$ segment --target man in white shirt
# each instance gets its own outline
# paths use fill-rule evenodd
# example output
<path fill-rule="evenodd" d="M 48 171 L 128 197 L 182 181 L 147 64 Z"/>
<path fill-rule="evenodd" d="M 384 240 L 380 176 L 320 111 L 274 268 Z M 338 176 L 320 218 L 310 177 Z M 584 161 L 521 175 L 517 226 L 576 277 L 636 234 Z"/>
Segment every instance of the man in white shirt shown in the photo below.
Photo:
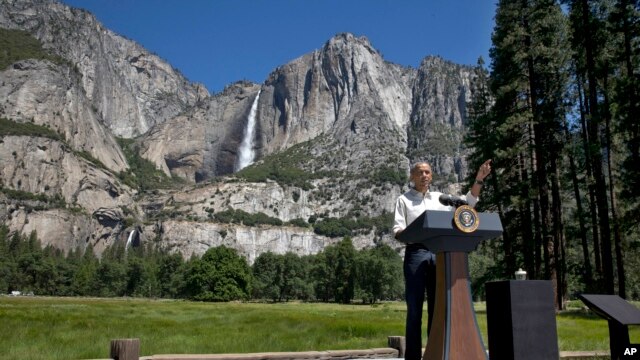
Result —
<path fill-rule="evenodd" d="M 423 305 L 425 298 L 425 289 L 427 294 L 428 316 L 427 334 L 429 334 L 432 322 L 435 299 L 436 267 L 435 255 L 422 244 L 418 243 L 413 244 L 409 243 L 406 247 L 404 261 L 405 291 L 405 297 L 407 305 L 406 330 L 405 336 L 406 340 L 405 360 L 420 360 L 422 356 L 422 334 L 421 330 Z M 432 178 L 432 171 L 430 165 L 426 162 L 418 162 L 411 167 L 410 179 L 414 187 L 399 197 L 396 204 L 393 230 L 396 238 L 412 222 L 426 210 L 439 210 L 452 211 L 452 207 L 443 205 L 439 201 L 441 193 L 428 191 Z M 481 165 L 472 188 L 462 199 L 467 201 L 470 206 L 476 206 L 484 179 L 491 171 L 491 160 L 487 160 Z"/>

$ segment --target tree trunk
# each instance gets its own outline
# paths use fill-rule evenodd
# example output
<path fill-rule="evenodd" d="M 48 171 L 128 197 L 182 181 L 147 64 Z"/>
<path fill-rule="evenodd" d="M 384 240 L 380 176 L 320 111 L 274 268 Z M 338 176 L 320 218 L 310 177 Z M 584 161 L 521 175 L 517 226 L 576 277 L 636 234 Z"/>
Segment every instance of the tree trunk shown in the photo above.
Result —
<path fill-rule="evenodd" d="M 587 126 L 589 135 L 590 144 L 589 148 L 592 162 L 592 168 L 595 181 L 596 199 L 596 203 L 598 211 L 598 223 L 600 228 L 601 242 L 601 249 L 603 270 L 604 290 L 609 294 L 614 294 L 613 258 L 612 260 L 609 214 L 606 185 L 602 165 L 602 160 L 599 124 L 600 122 L 596 76 L 595 69 L 594 46 L 590 26 L 590 10 L 587 0 L 581 0 L 582 10 L 582 17 L 584 28 L 585 45 L 588 83 L 589 91 L 589 103 L 591 111 Z"/>
<path fill-rule="evenodd" d="M 592 175 L 592 162 L 589 149 L 589 141 L 586 118 L 588 111 L 586 104 L 588 104 L 588 100 L 583 103 L 583 95 L 585 99 L 587 94 L 583 94 L 582 79 L 579 78 L 577 83 L 578 87 L 579 96 L 581 128 L 582 143 L 585 156 L 586 180 L 589 197 L 589 210 L 591 221 L 591 227 L 593 239 L 593 244 L 595 265 L 595 269 L 598 274 L 602 274 L 602 266 L 600 248 L 600 241 L 598 223 L 598 217 L 595 197 L 595 182 Z"/>
<path fill-rule="evenodd" d="M 557 159 L 556 155 L 560 151 L 554 151 L 551 156 L 550 163 L 551 184 L 552 192 L 552 202 L 553 226 L 554 246 L 553 250 L 555 266 L 557 275 L 557 291 L 556 298 L 559 310 L 563 310 L 567 284 L 565 274 L 566 264 L 564 254 L 564 228 L 562 208 L 562 202 L 560 192 L 559 173 L 557 165 Z"/>
<path fill-rule="evenodd" d="M 533 57 L 530 54 L 527 58 L 527 72 L 529 83 L 529 105 L 532 113 L 533 129 L 533 146 L 535 153 L 535 174 L 534 178 L 537 180 L 536 189 L 538 193 L 538 198 L 540 202 L 541 230 L 543 238 L 543 256 L 545 267 L 544 278 L 554 281 L 554 294 L 558 294 L 556 254 L 555 255 L 556 240 L 552 231 L 551 214 L 549 200 L 549 191 L 547 167 L 547 154 L 549 150 L 545 145 L 549 136 L 547 131 L 545 131 L 545 120 L 541 115 L 541 111 L 538 106 L 538 100 L 537 96 L 538 88 L 538 80 Z M 527 53 L 531 53 L 531 39 L 528 34 L 524 39 L 524 43 Z M 526 17 L 522 23 L 527 33 L 531 32 Z M 560 304 L 556 304 L 556 308 L 559 308 Z"/>
<path fill-rule="evenodd" d="M 529 275 L 531 280 L 537 278 L 535 270 L 535 246 L 532 225 L 532 218 L 530 197 L 528 192 L 529 188 L 523 185 L 521 187 L 521 196 L 523 200 L 519 210 L 521 214 L 521 224 L 522 242 L 524 266 Z M 526 168 L 526 161 L 521 154 L 519 158 L 521 184 L 527 184 L 529 180 L 528 172 Z"/>
<path fill-rule="evenodd" d="M 613 165 L 611 154 L 614 151 L 611 132 L 611 115 L 609 111 L 609 99 L 608 94 L 605 90 L 604 102 L 605 101 L 604 111 L 605 125 L 605 132 L 607 149 L 607 153 L 609 189 L 609 195 L 611 203 L 611 210 L 614 233 L 614 246 L 616 257 L 616 264 L 618 279 L 618 295 L 623 298 L 626 298 L 626 277 L 624 267 L 624 263 L 622 247 L 623 241 L 619 226 L 616 206 L 615 183 L 612 171 Z M 608 76 L 605 75 L 604 87 L 607 89 Z"/>
<path fill-rule="evenodd" d="M 571 150 L 568 155 L 570 167 L 570 174 L 572 181 L 574 196 L 576 203 L 576 212 L 579 222 L 579 230 L 581 241 L 583 260 L 584 264 L 583 281 L 585 285 L 591 284 L 593 280 L 593 276 L 590 257 L 586 226 L 584 218 L 584 213 L 577 172 L 573 151 Z M 566 122 L 564 123 L 565 137 L 568 142 L 573 143 Z"/>

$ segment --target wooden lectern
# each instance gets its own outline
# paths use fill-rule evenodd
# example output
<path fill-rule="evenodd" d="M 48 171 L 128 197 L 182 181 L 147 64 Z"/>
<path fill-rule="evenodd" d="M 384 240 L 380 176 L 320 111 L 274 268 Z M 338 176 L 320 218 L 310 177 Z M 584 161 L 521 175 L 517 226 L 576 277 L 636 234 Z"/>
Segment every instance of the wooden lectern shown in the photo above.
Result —
<path fill-rule="evenodd" d="M 454 212 L 427 210 L 407 227 L 399 236 L 399 240 L 406 243 L 421 243 L 436 254 L 436 294 L 434 314 L 426 349 L 423 356 L 423 360 L 463 360 L 488 359 L 487 355 L 477 323 L 473 306 L 468 271 L 468 253 L 475 250 L 481 241 L 501 236 L 503 229 L 498 215 L 494 213 L 478 213 L 479 222 L 477 230 L 469 233 L 459 230 L 454 224 Z"/>

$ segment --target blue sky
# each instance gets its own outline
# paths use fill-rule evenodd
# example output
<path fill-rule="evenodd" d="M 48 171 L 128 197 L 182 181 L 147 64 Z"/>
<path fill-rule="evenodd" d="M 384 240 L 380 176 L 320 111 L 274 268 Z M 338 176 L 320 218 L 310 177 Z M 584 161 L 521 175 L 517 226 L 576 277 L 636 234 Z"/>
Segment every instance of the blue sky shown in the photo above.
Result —
<path fill-rule="evenodd" d="M 221 91 L 226 85 L 239 80 L 248 80 L 261 84 L 275 68 L 320 47 L 337 33 L 350 32 L 357 36 L 365 36 L 387 61 L 407 66 L 417 67 L 426 55 L 437 55 L 459 64 L 475 65 L 479 56 L 483 56 L 487 65 L 493 27 L 496 0 L 63 0 L 65 4 L 89 10 L 108 28 L 138 43 L 167 61 L 182 72 L 190 81 L 202 83 L 213 93 Z"/>

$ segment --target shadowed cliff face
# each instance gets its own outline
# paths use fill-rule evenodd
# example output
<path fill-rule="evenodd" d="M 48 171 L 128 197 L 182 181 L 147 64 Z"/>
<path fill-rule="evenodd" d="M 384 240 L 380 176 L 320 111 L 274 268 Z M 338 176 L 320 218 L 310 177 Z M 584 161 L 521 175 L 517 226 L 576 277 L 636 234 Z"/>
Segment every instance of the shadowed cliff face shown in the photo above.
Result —
<path fill-rule="evenodd" d="M 229 86 L 221 93 L 209 98 L 186 112 L 154 127 L 140 139 L 142 146 L 141 155 L 154 163 L 168 175 L 173 175 L 185 178 L 192 182 L 200 182 L 218 175 L 229 174 L 233 172 L 240 144 L 252 103 L 259 90 L 259 86 L 251 83 L 241 82 Z"/>
<path fill-rule="evenodd" d="M 428 57 L 423 60 L 420 66 L 413 89 L 413 104 L 408 129 L 407 155 L 412 159 L 423 159 L 431 163 L 434 170 L 437 174 L 443 175 L 443 183 L 462 181 L 468 170 L 466 162 L 466 151 L 463 146 L 466 121 L 466 103 L 471 100 L 470 87 L 473 73 L 470 68 L 457 65 L 436 57 Z"/>
<path fill-rule="evenodd" d="M 179 72 L 138 45 L 104 28 L 91 14 L 50 1 L 7 0 L 0 5 L 0 27 L 26 30 L 42 41 L 44 48 L 64 58 L 59 64 L 46 60 L 22 60 L 0 71 L 0 116 L 16 123 L 46 127 L 59 135 L 51 137 L 29 134 L 4 136 L 0 142 L 0 186 L 20 193 L 0 192 L 0 220 L 12 230 L 26 234 L 35 229 L 44 242 L 65 250 L 90 245 L 99 253 L 112 243 L 126 240 L 134 227 L 141 242 L 154 240 L 186 256 L 203 254 L 210 246 L 223 245 L 234 247 L 251 260 L 264 251 L 314 254 L 338 239 L 313 233 L 306 220 L 359 217 L 373 218 L 393 211 L 394 200 L 405 188 L 402 180 L 412 160 L 427 159 L 441 179 L 439 188 L 466 175 L 465 149 L 461 145 L 465 127 L 465 107 L 472 70 L 434 57 L 426 58 L 417 70 L 386 62 L 366 38 L 342 33 L 328 40 L 321 48 L 274 69 L 262 85 L 243 81 L 229 85 L 221 93 L 210 95 L 199 85 L 189 83 Z M 115 137 L 134 137 L 139 154 L 168 175 L 184 178 L 190 184 L 181 189 L 140 191 L 122 178 L 130 167 Z M 282 179 L 253 182 L 226 176 L 232 175 L 252 104 L 258 93 L 254 146 L 258 167 L 268 164 L 287 170 Z M 297 220 L 297 224 L 248 226 L 217 221 L 214 214 L 230 210 L 259 213 L 284 222 Z M 382 242 L 395 245 L 389 234 L 371 229 L 352 236 L 358 249 Z"/>
<path fill-rule="evenodd" d="M 317 150 L 322 153 L 335 147 L 349 146 L 348 152 L 359 162 L 363 160 L 361 152 L 371 152 L 371 147 L 386 143 L 396 153 L 404 153 L 405 126 L 409 117 L 411 101 L 411 82 L 414 71 L 387 63 L 365 38 L 357 38 L 350 34 L 340 34 L 328 41 L 321 49 L 297 59 L 275 70 L 266 81 L 260 101 L 262 153 L 267 154 L 279 151 L 298 143 L 316 138 L 323 133 L 331 140 L 325 146 L 319 145 Z M 347 167 L 343 163 L 338 167 Z"/>

